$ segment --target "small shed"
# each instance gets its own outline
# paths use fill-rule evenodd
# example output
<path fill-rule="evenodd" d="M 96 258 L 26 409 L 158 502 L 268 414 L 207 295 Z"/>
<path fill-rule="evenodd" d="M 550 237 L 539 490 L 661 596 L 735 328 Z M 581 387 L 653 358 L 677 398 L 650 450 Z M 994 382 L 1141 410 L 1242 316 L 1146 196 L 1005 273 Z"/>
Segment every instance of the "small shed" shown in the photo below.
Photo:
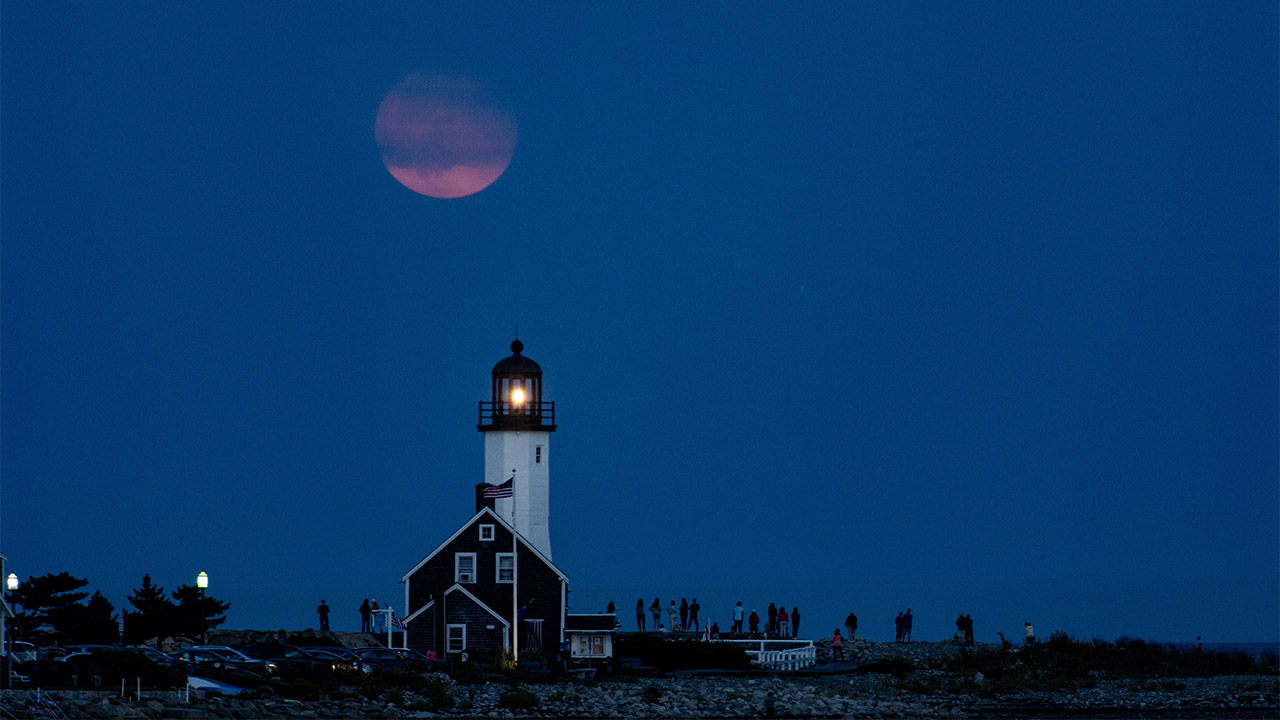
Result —
<path fill-rule="evenodd" d="M 574 667 L 600 667 L 607 668 L 611 665 L 614 654 L 613 646 L 617 623 L 615 614 L 567 614 L 565 622 L 565 634 L 569 646 L 570 664 Z"/>

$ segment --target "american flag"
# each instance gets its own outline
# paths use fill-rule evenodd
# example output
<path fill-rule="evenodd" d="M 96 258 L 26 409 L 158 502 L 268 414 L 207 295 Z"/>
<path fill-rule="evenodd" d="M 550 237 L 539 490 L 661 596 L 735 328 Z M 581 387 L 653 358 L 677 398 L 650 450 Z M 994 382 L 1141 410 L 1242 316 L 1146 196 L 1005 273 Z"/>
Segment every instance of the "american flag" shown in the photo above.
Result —
<path fill-rule="evenodd" d="M 509 480 L 499 485 L 490 485 L 483 490 L 483 498 L 506 498 L 513 497 L 513 490 L 512 488 L 514 477 L 513 475 Z"/>
<path fill-rule="evenodd" d="M 390 617 L 390 621 L 392 626 L 399 629 L 405 629 L 406 627 L 403 621 L 396 616 L 393 609 L 389 609 Z"/>

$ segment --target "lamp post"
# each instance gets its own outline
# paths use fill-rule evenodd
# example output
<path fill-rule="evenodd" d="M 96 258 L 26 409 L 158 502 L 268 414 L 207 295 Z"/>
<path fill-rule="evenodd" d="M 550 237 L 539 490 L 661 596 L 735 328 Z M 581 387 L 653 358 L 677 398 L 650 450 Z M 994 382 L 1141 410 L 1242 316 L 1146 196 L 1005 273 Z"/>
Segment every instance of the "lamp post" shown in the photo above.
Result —
<path fill-rule="evenodd" d="M 12 674 L 13 654 L 15 646 L 15 636 L 18 625 L 15 615 L 11 630 L 7 635 L 7 645 L 4 666 L 4 687 L 12 689 Z M 15 591 L 19 588 L 20 583 L 17 575 L 11 572 L 6 579 L 6 584 L 7 590 L 11 593 Z M 6 618 L 0 621 L 8 622 Z"/>
<path fill-rule="evenodd" d="M 209 580 L 207 573 L 203 570 L 197 575 L 196 584 L 200 591 L 201 601 L 201 616 L 200 618 L 202 642 L 207 643 L 207 634 L 205 631 L 205 624 L 207 619 L 205 598 Z"/>

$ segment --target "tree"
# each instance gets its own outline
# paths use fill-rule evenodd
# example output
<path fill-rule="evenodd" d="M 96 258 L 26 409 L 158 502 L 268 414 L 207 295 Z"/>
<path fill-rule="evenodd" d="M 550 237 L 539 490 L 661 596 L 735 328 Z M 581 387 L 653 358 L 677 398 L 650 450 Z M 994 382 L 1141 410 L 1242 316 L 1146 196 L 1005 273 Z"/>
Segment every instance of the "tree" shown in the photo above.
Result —
<path fill-rule="evenodd" d="M 65 621 L 74 610 L 67 610 L 73 606 L 85 607 L 78 604 L 87 597 L 88 592 L 75 592 L 89 583 L 86 579 L 75 578 L 65 571 L 56 575 L 52 574 L 30 578 L 11 594 L 11 600 L 22 607 L 22 611 L 16 614 L 15 618 L 18 629 L 27 638 L 38 632 L 52 632 L 60 635 L 58 624 Z"/>
<path fill-rule="evenodd" d="M 73 604 L 57 610 L 52 622 L 61 641 L 66 642 L 97 644 L 115 644 L 119 639 L 118 626 L 113 604 L 99 591 L 95 592 L 86 605 Z"/>
<path fill-rule="evenodd" d="M 181 634 L 191 636 L 202 635 L 211 629 L 224 623 L 227 619 L 222 615 L 230 607 L 230 603 L 220 601 L 207 595 L 207 592 L 193 585 L 181 585 L 171 594 L 177 603 L 176 614 L 177 619 L 175 630 Z"/>
<path fill-rule="evenodd" d="M 144 574 L 141 587 L 135 589 L 127 599 L 136 608 L 137 612 L 125 611 L 125 642 L 134 643 L 143 642 L 151 638 L 160 638 L 175 634 L 175 626 L 177 619 L 177 607 L 166 595 L 164 589 L 153 584 L 149 574 Z"/>

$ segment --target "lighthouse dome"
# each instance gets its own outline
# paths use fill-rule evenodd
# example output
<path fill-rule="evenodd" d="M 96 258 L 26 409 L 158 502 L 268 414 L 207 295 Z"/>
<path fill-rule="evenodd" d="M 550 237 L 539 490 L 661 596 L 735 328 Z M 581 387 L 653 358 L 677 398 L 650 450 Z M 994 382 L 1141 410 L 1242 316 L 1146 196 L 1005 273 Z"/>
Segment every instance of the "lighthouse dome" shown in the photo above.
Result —
<path fill-rule="evenodd" d="M 513 354 L 501 360 L 495 364 L 492 370 L 493 375 L 510 375 L 525 376 L 540 375 L 542 371 L 539 365 L 533 360 L 522 355 L 523 343 L 516 338 L 510 345 Z"/>

